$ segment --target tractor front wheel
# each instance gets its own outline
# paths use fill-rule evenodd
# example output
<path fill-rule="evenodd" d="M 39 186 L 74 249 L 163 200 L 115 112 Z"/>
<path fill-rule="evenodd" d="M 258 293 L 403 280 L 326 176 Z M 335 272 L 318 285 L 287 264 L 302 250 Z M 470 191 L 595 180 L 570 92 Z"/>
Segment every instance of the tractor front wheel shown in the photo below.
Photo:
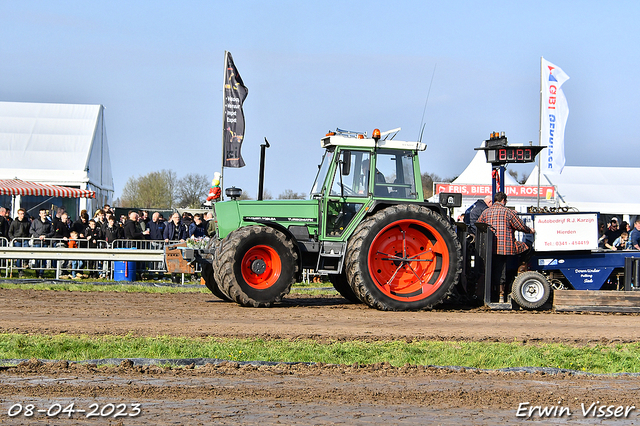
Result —
<path fill-rule="evenodd" d="M 222 242 L 215 266 L 215 277 L 223 293 L 227 295 L 234 301 L 244 306 L 259 307 L 269 307 L 274 303 L 280 301 L 289 291 L 296 278 L 299 266 L 297 253 L 291 240 L 281 232 L 270 227 L 254 225 L 240 228 L 230 233 Z"/>

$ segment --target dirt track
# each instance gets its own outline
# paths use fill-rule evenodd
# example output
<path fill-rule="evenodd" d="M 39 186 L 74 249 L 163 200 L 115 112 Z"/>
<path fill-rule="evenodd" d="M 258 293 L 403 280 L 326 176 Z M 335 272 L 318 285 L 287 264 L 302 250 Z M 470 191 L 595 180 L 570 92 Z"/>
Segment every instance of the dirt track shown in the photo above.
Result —
<path fill-rule="evenodd" d="M 578 343 L 622 341 L 627 342 L 640 341 L 639 315 L 589 314 L 516 311 L 491 312 L 483 309 L 467 310 L 452 310 L 442 309 L 429 312 L 382 312 L 360 305 L 350 304 L 338 296 L 319 296 L 289 295 L 278 307 L 267 309 L 242 308 L 235 304 L 222 302 L 212 295 L 194 293 L 169 294 L 37 291 L 28 290 L 0 290 L 0 332 L 55 334 L 60 333 L 96 335 L 105 334 L 148 336 L 164 335 L 183 336 L 255 337 L 294 339 L 299 337 L 326 340 L 383 340 L 418 339 L 493 341 L 533 341 Z"/>
<path fill-rule="evenodd" d="M 640 407 L 639 377 L 594 377 L 469 371 L 461 372 L 420 367 L 391 368 L 387 365 L 361 366 L 239 366 L 235 363 L 191 369 L 165 369 L 125 365 L 106 369 L 62 363 L 42 366 L 30 363 L 5 369 L 0 374 L 0 424 L 49 424 L 45 412 L 29 418 L 21 414 L 10 418 L 7 411 L 15 404 L 32 404 L 46 410 L 56 403 L 86 409 L 93 403 L 104 405 L 139 402 L 143 411 L 136 417 L 86 418 L 86 414 L 76 413 L 72 419 L 58 417 L 55 424 L 369 424 L 373 423 L 420 424 L 498 424 L 513 423 L 520 403 L 529 402 L 533 405 L 569 407 L 572 423 L 589 424 L 615 421 L 582 415 L 581 404 L 588 408 L 593 403 Z M 544 342 L 563 342 L 571 344 L 640 340 L 637 315 L 533 313 L 443 310 L 428 312 L 382 312 L 346 303 L 339 296 L 290 296 L 278 307 L 270 309 L 248 309 L 201 294 L 96 293 L 0 290 L 0 332 L 56 334 L 60 333 L 97 335 L 102 334 L 250 337 L 283 339 L 310 338 L 321 340 L 365 340 L 422 339 Z M 616 419 L 616 424 L 638 424 L 640 411 L 632 409 L 627 417 Z M 568 419 L 559 419 L 545 420 L 553 425 Z"/>

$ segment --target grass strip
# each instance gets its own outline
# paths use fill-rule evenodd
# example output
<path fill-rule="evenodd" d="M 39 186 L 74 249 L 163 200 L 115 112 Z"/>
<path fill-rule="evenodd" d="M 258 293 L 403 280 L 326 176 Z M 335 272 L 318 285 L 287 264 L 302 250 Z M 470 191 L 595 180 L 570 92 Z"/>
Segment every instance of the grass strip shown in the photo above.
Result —
<path fill-rule="evenodd" d="M 44 290 L 57 291 L 101 292 L 151 293 L 197 293 L 212 294 L 205 286 L 189 287 L 177 286 L 122 284 L 106 284 L 100 283 L 99 285 L 87 283 L 65 282 L 49 283 L 51 282 L 37 283 L 9 283 L 0 281 L 0 289 Z M 338 294 L 334 289 L 321 290 L 317 288 L 308 287 L 308 285 L 294 285 L 291 290 L 292 294 L 318 295 L 329 294 Z M 328 287 L 317 283 L 316 286 Z"/>
<path fill-rule="evenodd" d="M 95 284 L 71 282 L 67 283 L 55 283 L 45 282 L 43 283 L 0 283 L 0 289 L 42 290 L 59 291 L 94 292 L 103 292 L 150 293 L 211 293 L 205 286 L 192 287 L 170 286 L 161 286 L 126 284 Z"/>
<path fill-rule="evenodd" d="M 369 343 L 360 341 L 321 343 L 311 340 L 220 339 L 214 338 L 196 339 L 164 336 L 158 337 L 108 336 L 94 337 L 62 335 L 53 336 L 14 334 L 0 334 L 0 359 L 64 359 L 72 361 L 106 358 L 214 358 L 241 361 L 315 362 L 342 364 L 389 362 L 392 366 L 413 365 L 448 365 L 492 369 L 512 367 L 542 367 L 561 368 L 598 373 L 640 372 L 640 343 L 576 347 L 560 344 L 525 345 L 518 343 L 398 341 Z"/>

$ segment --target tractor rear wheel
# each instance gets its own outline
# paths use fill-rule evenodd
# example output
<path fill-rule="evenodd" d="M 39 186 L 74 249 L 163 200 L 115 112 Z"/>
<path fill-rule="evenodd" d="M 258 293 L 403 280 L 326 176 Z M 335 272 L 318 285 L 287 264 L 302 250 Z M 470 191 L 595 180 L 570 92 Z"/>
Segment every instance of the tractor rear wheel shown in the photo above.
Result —
<path fill-rule="evenodd" d="M 360 223 L 350 238 L 346 255 L 346 268 L 348 281 L 357 297 L 369 306 L 382 310 L 413 310 L 428 309 L 444 300 L 458 281 L 462 269 L 461 246 L 451 225 L 443 218 L 425 207 L 407 204 L 402 204 L 383 209 Z"/>
<path fill-rule="evenodd" d="M 240 228 L 230 233 L 223 241 L 214 267 L 216 279 L 222 292 L 227 295 L 234 301 L 244 306 L 257 307 L 269 307 L 274 303 L 279 301 L 289 292 L 298 272 L 298 255 L 291 240 L 278 230 L 265 226 L 252 225 Z"/>

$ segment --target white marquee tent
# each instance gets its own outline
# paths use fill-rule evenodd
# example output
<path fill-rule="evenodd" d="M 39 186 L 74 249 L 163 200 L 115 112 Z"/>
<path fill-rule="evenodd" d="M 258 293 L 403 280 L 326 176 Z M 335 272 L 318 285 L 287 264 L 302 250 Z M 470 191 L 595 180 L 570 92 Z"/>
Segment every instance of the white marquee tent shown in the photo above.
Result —
<path fill-rule="evenodd" d="M 465 169 L 453 182 L 460 184 L 480 184 L 491 185 L 492 181 L 492 165 L 486 161 L 486 157 L 485 152 L 478 150 L 473 159 Z M 515 185 L 520 185 L 512 176 L 505 172 L 505 179 L 506 185 L 512 186 Z M 480 147 L 484 147 L 485 142 L 483 141 Z"/>
<path fill-rule="evenodd" d="M 9 102 L 0 102 L 0 179 L 17 179 L 33 182 L 65 186 L 94 191 L 96 195 L 95 199 L 80 198 L 79 209 L 86 209 L 91 212 L 105 203 L 111 203 L 114 189 L 104 118 L 104 106 L 97 105 L 56 104 Z"/>
<path fill-rule="evenodd" d="M 561 174 L 555 175 L 549 175 L 541 174 L 540 185 L 554 185 L 557 189 L 557 205 L 572 207 L 585 212 L 598 212 L 611 215 L 627 215 L 634 216 L 640 214 L 640 199 L 638 199 L 638 182 L 640 182 L 640 168 L 614 167 L 565 166 Z M 537 185 L 538 177 L 538 170 L 536 165 L 525 185 Z"/>

